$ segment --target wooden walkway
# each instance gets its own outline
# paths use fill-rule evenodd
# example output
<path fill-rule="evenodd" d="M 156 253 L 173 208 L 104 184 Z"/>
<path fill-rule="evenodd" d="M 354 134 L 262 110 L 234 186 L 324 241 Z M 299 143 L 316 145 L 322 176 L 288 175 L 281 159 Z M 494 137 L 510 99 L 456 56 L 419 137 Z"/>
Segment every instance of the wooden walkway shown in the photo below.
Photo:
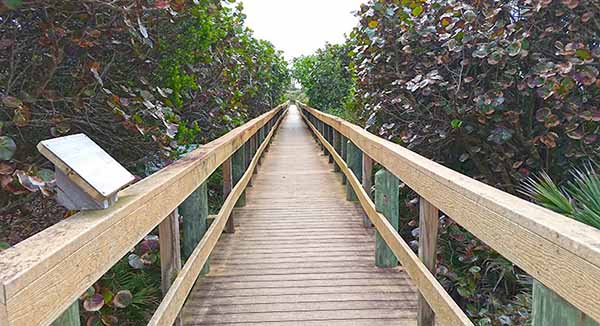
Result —
<path fill-rule="evenodd" d="M 234 211 L 236 233 L 222 235 L 211 257 L 209 275 L 200 278 L 189 296 L 183 313 L 185 325 L 416 325 L 417 294 L 411 280 L 401 267 L 393 269 L 376 268 L 374 264 L 374 231 L 362 226 L 362 210 L 358 204 L 346 201 L 340 175 L 335 172 L 312 138 L 296 107 L 292 106 L 284 120 L 258 173 L 253 179 L 253 186 L 247 189 L 247 205 Z"/>

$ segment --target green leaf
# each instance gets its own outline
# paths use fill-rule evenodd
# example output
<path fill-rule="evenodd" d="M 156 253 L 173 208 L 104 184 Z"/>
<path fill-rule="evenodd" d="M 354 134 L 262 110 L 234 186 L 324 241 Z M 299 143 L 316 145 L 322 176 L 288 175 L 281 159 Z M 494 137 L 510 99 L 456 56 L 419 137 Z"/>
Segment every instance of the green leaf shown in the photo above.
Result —
<path fill-rule="evenodd" d="M 4 242 L 0 242 L 0 252 L 9 248 L 10 248 L 10 245 L 8 243 Z"/>
<path fill-rule="evenodd" d="M 7 136 L 0 136 L 0 160 L 10 160 L 13 156 L 16 150 L 16 144 L 13 139 Z"/>
<path fill-rule="evenodd" d="M 22 4 L 22 0 L 3 0 L 4 5 L 10 9 L 15 9 L 21 5 Z"/>
<path fill-rule="evenodd" d="M 416 5 L 412 10 L 412 15 L 416 16 L 420 16 L 423 12 L 424 10 L 423 6 L 420 5 Z"/>
<path fill-rule="evenodd" d="M 463 122 L 462 120 L 457 119 L 453 119 L 450 123 L 452 128 L 455 129 L 460 128 L 462 126 Z"/>
<path fill-rule="evenodd" d="M 112 304 L 117 308 L 125 308 L 131 304 L 133 300 L 133 296 L 131 292 L 128 290 L 120 290 L 114 297 Z"/>

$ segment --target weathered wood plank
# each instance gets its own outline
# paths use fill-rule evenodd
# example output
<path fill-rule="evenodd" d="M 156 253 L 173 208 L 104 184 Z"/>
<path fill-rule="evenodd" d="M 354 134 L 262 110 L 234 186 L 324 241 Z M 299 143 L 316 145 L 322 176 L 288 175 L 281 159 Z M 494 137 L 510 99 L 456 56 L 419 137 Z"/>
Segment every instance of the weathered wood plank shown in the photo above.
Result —
<path fill-rule="evenodd" d="M 542 284 L 534 280 L 533 289 L 532 320 L 532 326 L 598 326 L 599 324 L 590 318 Z"/>
<path fill-rule="evenodd" d="M 232 158 L 230 156 L 222 165 L 223 190 L 223 198 L 227 198 L 231 191 L 233 187 L 232 163 Z M 235 233 L 235 220 L 233 216 L 228 219 L 224 232 L 229 233 Z"/>
<path fill-rule="evenodd" d="M 328 123 L 346 137 L 350 138 L 359 148 L 395 175 L 401 178 L 403 182 L 481 240 L 594 319 L 600 322 L 600 283 L 595 281 L 600 279 L 600 231 L 467 177 L 417 154 L 399 145 L 380 138 L 364 130 L 341 119 L 307 107 L 307 111 Z"/>
<path fill-rule="evenodd" d="M 159 224 L 159 241 L 160 249 L 161 271 L 161 289 L 164 295 L 167 292 L 181 267 L 180 244 L 179 221 L 179 217 L 176 210 Z"/>
<path fill-rule="evenodd" d="M 419 201 L 419 247 L 418 249 L 419 257 L 431 273 L 435 276 L 437 251 L 436 250 L 439 221 L 439 210 L 425 199 L 422 196 Z M 419 326 L 433 326 L 435 320 L 433 311 L 423 296 L 419 294 L 419 304 L 417 321 Z"/>
<path fill-rule="evenodd" d="M 67 310 L 62 313 L 60 317 L 55 320 L 52 324 L 52 326 L 77 326 L 81 325 L 80 319 L 80 315 L 79 302 L 77 301 L 70 306 Z"/>
<path fill-rule="evenodd" d="M 362 184 L 363 188 L 368 195 L 373 199 L 372 192 L 373 180 L 372 182 L 373 170 L 373 160 L 369 156 L 362 152 Z M 365 227 L 371 227 L 372 225 L 369 219 L 366 215 L 363 215 L 363 223 Z"/>
<path fill-rule="evenodd" d="M 347 141 L 346 146 L 346 163 L 350 171 L 360 180 L 362 179 L 362 153 L 359 148 L 354 145 L 351 141 Z M 352 187 L 349 183 L 346 183 L 346 199 L 349 201 L 359 201 Z"/>
<path fill-rule="evenodd" d="M 375 200 L 375 207 L 389 222 L 393 229 L 397 231 L 399 226 L 399 179 L 386 170 L 382 169 L 376 173 L 375 180 L 376 185 Z M 394 267 L 398 265 L 398 260 L 386 242 L 378 230 L 376 233 L 375 258 L 376 266 L 381 267 Z"/>

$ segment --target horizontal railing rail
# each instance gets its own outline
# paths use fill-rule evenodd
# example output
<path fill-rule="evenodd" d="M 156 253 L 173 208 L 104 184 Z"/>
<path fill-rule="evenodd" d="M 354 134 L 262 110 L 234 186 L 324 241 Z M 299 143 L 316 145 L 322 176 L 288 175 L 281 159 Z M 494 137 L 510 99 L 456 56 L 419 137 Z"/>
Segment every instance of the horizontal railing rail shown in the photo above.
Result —
<path fill-rule="evenodd" d="M 247 185 L 259 159 L 277 128 L 287 109 L 287 104 L 283 104 L 190 153 L 184 157 L 154 174 L 128 187 L 119 193 L 117 204 L 105 210 L 81 212 L 37 234 L 7 250 L 0 252 L 0 325 L 49 325 L 87 289 L 149 233 L 173 214 L 186 198 L 208 179 L 210 175 L 224 163 L 228 162 L 230 170 L 231 157 L 245 145 L 254 155 L 249 163 L 242 167 L 246 171 L 230 191 L 221 210 L 174 280 L 169 280 L 168 291 L 149 324 L 156 325 L 171 325 L 177 317 L 190 290 L 229 219 L 232 209 Z"/>
<path fill-rule="evenodd" d="M 338 152 L 339 143 L 335 144 L 336 135 L 346 139 L 360 150 L 368 159 L 376 162 L 398 178 L 417 193 L 426 207 L 437 208 L 467 230 L 593 319 L 600 322 L 600 235 L 600 231 L 475 180 L 425 158 L 399 145 L 376 136 L 361 128 L 342 119 L 300 104 L 301 111 L 304 119 L 343 172 L 358 198 L 366 214 L 413 280 L 420 292 L 443 325 L 472 325 L 467 318 L 383 215 L 379 213 L 358 179 Z M 438 219 L 437 211 L 428 218 Z M 342 146 L 341 152 L 349 150 Z M 332 138 L 331 131 L 336 133 Z"/>

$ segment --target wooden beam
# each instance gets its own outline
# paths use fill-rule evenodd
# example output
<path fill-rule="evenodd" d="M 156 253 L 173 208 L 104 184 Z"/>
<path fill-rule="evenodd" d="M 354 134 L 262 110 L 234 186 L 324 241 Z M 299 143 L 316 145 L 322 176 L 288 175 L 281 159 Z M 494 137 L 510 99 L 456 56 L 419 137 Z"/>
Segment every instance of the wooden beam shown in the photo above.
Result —
<path fill-rule="evenodd" d="M 347 147 L 347 138 L 340 134 L 341 149 L 340 154 L 340 155 L 346 163 Z M 342 184 L 345 185 L 346 185 L 347 181 L 345 174 L 342 174 Z"/>
<path fill-rule="evenodd" d="M 156 310 L 148 324 L 150 326 L 171 326 L 177 317 L 202 268 L 216 244 L 236 203 L 246 187 L 258 162 L 258 158 L 267 146 L 268 142 L 264 142 L 259 148 L 256 154 L 250 163 L 248 169 L 233 188 L 207 232 L 190 257 L 175 280 L 170 290 L 164 297 L 162 302 Z M 284 115 L 281 115 L 273 129 L 267 134 L 267 139 L 271 139 Z"/>
<path fill-rule="evenodd" d="M 549 289 L 539 282 L 534 279 L 533 286 L 532 321 L 532 326 L 598 326 L 599 324 Z"/>
<path fill-rule="evenodd" d="M 247 147 L 244 143 L 233 155 L 232 158 L 232 171 L 233 185 L 235 186 L 239 181 L 244 174 L 246 170 L 246 160 L 247 156 L 246 153 Z M 245 191 L 243 191 L 238 200 L 235 206 L 241 207 L 245 206 L 246 200 Z"/>
<path fill-rule="evenodd" d="M 176 210 L 174 211 L 159 224 L 159 238 L 161 267 L 161 290 L 165 295 L 181 268 L 180 243 L 179 224 L 179 217 Z"/>
<path fill-rule="evenodd" d="M 397 233 L 399 225 L 399 182 L 398 178 L 384 169 L 382 169 L 376 173 L 375 180 L 376 184 L 375 201 L 375 209 L 384 216 Z M 375 266 L 388 268 L 398 266 L 398 260 L 379 232 L 376 232 L 375 255 Z"/>
<path fill-rule="evenodd" d="M 341 149 L 341 140 L 340 135 L 336 130 L 332 128 L 333 132 L 333 144 L 332 144 L 335 151 L 339 154 Z M 334 162 L 334 171 L 336 172 L 340 172 L 340 169 L 336 162 Z"/>
<path fill-rule="evenodd" d="M 436 249 L 438 233 L 439 219 L 439 210 L 425 199 L 422 196 L 419 201 L 419 250 L 418 248 L 419 257 L 431 273 L 435 276 L 436 268 L 436 263 L 437 253 Z M 417 323 L 418 326 L 434 326 L 434 313 L 424 297 L 419 295 Z"/>
<path fill-rule="evenodd" d="M 596 321 L 600 321 L 600 282 L 596 282 L 600 277 L 600 230 L 583 224 L 521 199 L 461 174 L 423 157 L 399 145 L 383 139 L 339 118 L 306 107 L 305 110 L 331 125 L 342 134 L 352 140 L 360 149 L 399 178 L 412 189 L 474 235 Z"/>
<path fill-rule="evenodd" d="M 373 199 L 371 189 L 373 185 L 372 179 L 373 169 L 373 160 L 369 156 L 362 152 L 362 184 L 363 188 L 368 195 Z M 371 227 L 372 225 L 370 221 L 365 214 L 363 221 L 364 227 Z"/>
<path fill-rule="evenodd" d="M 130 186 L 119 193 L 119 202 L 106 210 L 81 212 L 46 229 L 11 248 L 0 252 L 0 319 L 0 324 L 4 326 L 23 325 L 49 325 L 87 289 L 152 230 L 219 167 L 223 162 L 273 116 L 286 107 L 280 106 L 190 153 L 180 160 L 152 175 Z"/>
<path fill-rule="evenodd" d="M 230 156 L 222 165 L 223 190 L 223 198 L 227 198 L 231 191 L 233 187 L 232 168 L 232 159 Z M 224 233 L 235 233 L 235 221 L 232 215 L 228 220 L 225 229 Z"/>
<path fill-rule="evenodd" d="M 182 223 L 183 231 L 182 252 L 183 262 L 187 261 L 191 254 L 206 232 L 208 223 L 208 204 L 207 183 L 203 182 L 179 207 L 178 210 L 183 222 Z M 203 269 L 202 274 L 208 273 L 209 269 L 209 264 L 207 263 Z"/>
<path fill-rule="evenodd" d="M 439 325 L 449 325 L 456 326 L 460 325 L 473 326 L 470 320 L 452 299 L 436 279 L 404 240 L 400 236 L 397 231 L 390 223 L 384 215 L 377 212 L 374 203 L 362 187 L 361 183 L 349 169 L 341 157 L 335 153 L 334 158 L 339 165 L 342 171 L 347 177 L 349 182 L 355 191 L 362 206 L 377 230 L 401 263 L 404 268 L 411 278 L 415 285 L 434 309 Z M 315 128 L 310 123 L 308 128 Z M 323 143 L 322 136 L 319 140 Z M 331 145 L 325 144 L 326 147 Z M 306 121 L 304 114 L 303 117 Z"/>
<path fill-rule="evenodd" d="M 346 144 L 346 163 L 350 169 L 359 180 L 363 179 L 362 178 L 362 153 L 359 148 L 355 146 L 352 142 L 348 140 Z M 346 182 L 346 199 L 349 201 L 359 201 L 351 185 Z"/>
<path fill-rule="evenodd" d="M 181 269 L 180 241 L 179 224 L 179 217 L 176 209 L 162 222 L 159 225 L 159 241 L 160 251 L 161 273 L 161 290 L 164 296 L 165 295 Z M 183 321 L 178 314 L 173 323 L 174 326 L 183 326 Z"/>
<path fill-rule="evenodd" d="M 52 326 L 77 326 L 81 325 L 80 316 L 79 301 L 77 301 L 67 308 L 67 310 L 62 313 L 60 317 L 55 320 L 52 324 Z"/>

